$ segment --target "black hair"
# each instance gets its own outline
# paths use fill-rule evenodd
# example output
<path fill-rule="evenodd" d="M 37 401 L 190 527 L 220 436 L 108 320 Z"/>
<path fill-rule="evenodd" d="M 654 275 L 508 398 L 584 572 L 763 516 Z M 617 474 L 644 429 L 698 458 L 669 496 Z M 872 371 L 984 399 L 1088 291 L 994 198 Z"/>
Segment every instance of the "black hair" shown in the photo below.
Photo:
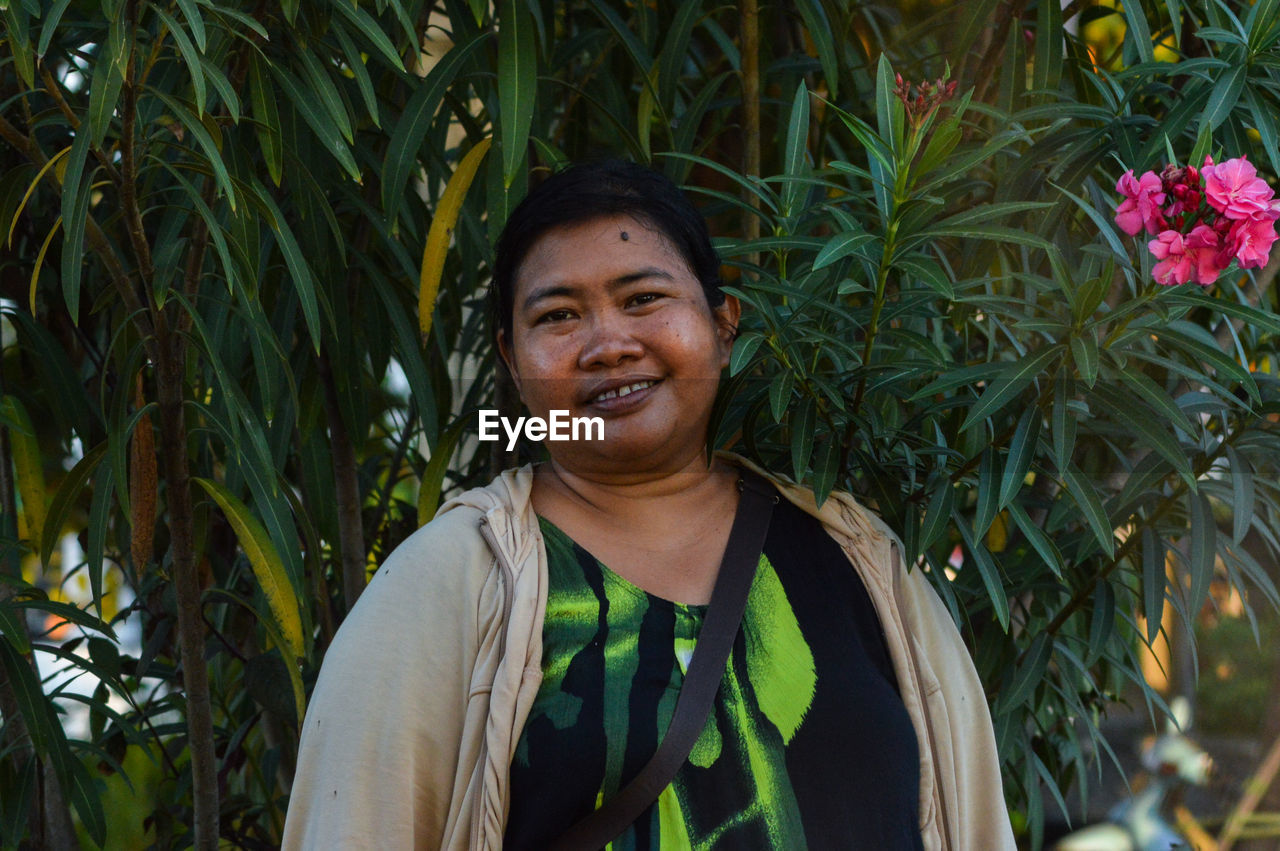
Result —
<path fill-rule="evenodd" d="M 510 343 L 514 318 L 514 290 L 516 273 L 534 243 L 552 229 L 623 213 L 660 232 L 681 255 L 702 287 L 710 307 L 717 307 L 726 301 L 719 278 L 720 260 L 712 245 L 704 218 L 679 187 L 659 172 L 629 161 L 611 159 L 574 164 L 547 178 L 526 196 L 511 214 L 498 241 L 489 299 L 493 333 L 501 329 Z"/>

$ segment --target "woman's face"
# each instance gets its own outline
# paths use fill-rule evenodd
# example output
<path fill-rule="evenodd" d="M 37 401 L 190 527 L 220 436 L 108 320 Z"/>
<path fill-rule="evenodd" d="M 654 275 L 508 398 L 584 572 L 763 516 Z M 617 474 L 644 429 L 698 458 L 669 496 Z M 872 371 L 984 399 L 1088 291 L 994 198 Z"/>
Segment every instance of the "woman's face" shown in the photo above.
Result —
<path fill-rule="evenodd" d="M 530 414 L 547 419 L 551 410 L 567 410 L 570 417 L 601 417 L 604 440 L 547 441 L 547 449 L 557 463 L 576 472 L 621 473 L 665 469 L 701 457 L 721 369 L 727 365 L 739 314 L 738 302 L 730 296 L 721 307 L 712 309 L 688 264 L 662 233 L 623 214 L 551 230 L 533 244 L 515 274 L 511 339 L 501 334 L 498 343 Z"/>

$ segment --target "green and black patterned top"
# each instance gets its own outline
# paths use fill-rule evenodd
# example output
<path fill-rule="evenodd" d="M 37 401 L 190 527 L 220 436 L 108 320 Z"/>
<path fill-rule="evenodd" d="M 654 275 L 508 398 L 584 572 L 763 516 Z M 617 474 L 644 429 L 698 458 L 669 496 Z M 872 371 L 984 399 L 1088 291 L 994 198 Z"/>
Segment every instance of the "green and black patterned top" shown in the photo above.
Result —
<path fill-rule="evenodd" d="M 874 608 L 860 579 L 837 544 L 812 517 L 782 498 L 776 508 L 740 629 L 708 724 L 674 781 L 611 849 L 918 849 L 918 751 L 914 730 L 901 700 Z M 511 772 L 511 804 L 504 848 L 539 850 L 627 783 L 651 757 L 670 719 L 707 608 L 657 598 L 615 574 L 547 520 L 539 518 L 549 560 L 549 591 L 544 631 L 543 680 L 518 744 Z"/>

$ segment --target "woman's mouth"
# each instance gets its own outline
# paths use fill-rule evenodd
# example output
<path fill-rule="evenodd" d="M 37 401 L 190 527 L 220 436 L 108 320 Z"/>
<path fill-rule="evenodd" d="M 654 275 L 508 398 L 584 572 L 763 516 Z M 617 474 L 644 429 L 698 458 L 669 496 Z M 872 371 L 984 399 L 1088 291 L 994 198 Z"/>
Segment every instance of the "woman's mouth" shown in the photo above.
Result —
<path fill-rule="evenodd" d="M 608 411 L 620 411 L 639 403 L 650 394 L 653 387 L 661 382 L 657 380 L 642 380 L 608 390 L 601 393 L 592 398 L 588 403 L 591 407 Z"/>

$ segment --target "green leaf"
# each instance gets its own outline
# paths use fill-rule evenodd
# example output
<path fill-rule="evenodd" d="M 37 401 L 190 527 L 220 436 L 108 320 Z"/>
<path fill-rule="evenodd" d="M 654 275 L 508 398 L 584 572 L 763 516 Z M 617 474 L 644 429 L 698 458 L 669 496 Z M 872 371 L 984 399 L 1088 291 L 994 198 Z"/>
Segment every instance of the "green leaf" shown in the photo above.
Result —
<path fill-rule="evenodd" d="M 518 168 L 524 160 L 535 105 L 537 85 L 537 60 L 533 24 L 526 7 L 518 0 L 501 0 L 498 57 L 499 138 L 502 150 L 504 188 L 510 190 Z"/>
<path fill-rule="evenodd" d="M 955 290 L 945 271 L 937 262 L 920 255 L 914 255 L 905 257 L 900 256 L 893 259 L 893 266 L 901 271 L 906 273 L 913 279 L 924 283 L 943 297 L 950 300 L 955 298 Z"/>
<path fill-rule="evenodd" d="M 47 14 L 44 15 L 41 31 L 36 50 L 36 57 L 43 60 L 53 36 L 57 30 L 62 17 L 70 3 L 70 0 L 56 0 Z"/>
<path fill-rule="evenodd" d="M 807 32 L 812 39 L 823 71 L 823 78 L 833 100 L 838 96 L 840 73 L 839 57 L 834 37 L 835 30 L 832 26 L 822 3 L 817 0 L 796 0 L 796 6 L 804 21 Z"/>
<path fill-rule="evenodd" d="M 769 387 L 769 400 L 771 413 L 775 423 L 780 423 L 793 398 L 794 373 L 786 370 L 775 376 Z"/>
<path fill-rule="evenodd" d="M 1197 438 L 1197 430 L 1186 414 L 1170 396 L 1151 379 L 1139 371 L 1125 369 L 1115 371 L 1114 375 L 1126 386 L 1128 390 L 1148 405 L 1168 423 L 1193 438 Z"/>
<path fill-rule="evenodd" d="M 1047 347 L 1004 368 L 1000 376 L 989 385 L 969 413 L 961 427 L 962 432 L 984 421 L 1011 402 L 1061 354 L 1062 344 L 1055 344 Z"/>
<path fill-rule="evenodd" d="M 839 442 L 834 435 L 830 435 L 821 442 L 814 469 L 813 488 L 817 505 L 821 506 L 831 492 L 835 484 L 839 470 L 840 447 Z"/>
<path fill-rule="evenodd" d="M 812 397 L 806 397 L 801 402 L 790 422 L 790 445 L 794 478 L 796 482 L 804 482 L 804 474 L 808 471 L 814 440 L 816 412 L 816 403 Z"/>
<path fill-rule="evenodd" d="M 176 0 L 177 4 L 188 24 L 201 54 L 207 49 L 207 36 L 202 15 L 199 11 L 195 0 Z"/>
<path fill-rule="evenodd" d="M 1062 7 L 1060 3 L 1042 2 L 1037 4 L 1037 22 L 1033 80 L 1033 88 L 1037 90 L 1054 90 L 1058 88 L 1063 61 L 1063 49 L 1064 35 L 1063 30 Z"/>
<path fill-rule="evenodd" d="M 271 612 L 274 622 L 284 641 L 282 649 L 286 656 L 286 661 L 293 665 L 304 653 L 304 643 L 296 593 L 282 561 L 262 524 L 249 510 L 247 506 L 221 485 L 211 480 L 193 477 L 192 481 L 200 485 L 218 505 L 231 525 L 248 559 Z"/>
<path fill-rule="evenodd" d="M 1272 110 L 1259 96 L 1252 88 L 1246 88 L 1244 94 L 1261 141 L 1271 162 L 1271 169 L 1273 173 L 1280 173 L 1280 148 L 1277 144 L 1277 134 L 1280 133 Z"/>
<path fill-rule="evenodd" d="M 1001 712 L 1008 712 L 1023 705 L 1034 695 L 1036 687 L 1042 683 L 1052 654 L 1052 637 L 1047 633 L 1042 633 L 1036 637 L 1027 651 L 1025 659 L 1017 668 L 1008 689 L 1002 689 L 998 698 Z"/>
<path fill-rule="evenodd" d="M 1020 418 L 1011 443 L 1005 465 L 1002 471 L 998 510 L 1008 505 L 1021 490 L 1032 460 L 1035 454 L 1041 425 L 1041 413 L 1039 407 L 1033 404 L 1028 406 Z"/>
<path fill-rule="evenodd" d="M 1255 516 L 1256 498 L 1253 469 L 1248 460 L 1227 443 L 1225 447 L 1230 465 L 1233 496 L 1231 508 L 1233 519 L 1233 539 L 1238 543 L 1243 542 Z"/>
<path fill-rule="evenodd" d="M 240 102 L 236 93 L 233 89 L 223 70 L 205 55 L 201 54 L 198 58 L 206 80 L 216 91 L 219 97 L 233 123 L 238 124 L 240 120 Z"/>
<path fill-rule="evenodd" d="M 1116 609 L 1116 594 L 1108 580 L 1104 579 L 1098 582 L 1094 590 L 1094 606 L 1090 624 L 1088 647 L 1085 664 L 1090 667 L 1097 662 L 1114 632 Z"/>
<path fill-rule="evenodd" d="M 276 106 L 274 90 L 268 89 L 261 67 L 262 60 L 255 54 L 250 55 L 250 94 L 253 117 L 256 121 L 255 132 L 266 163 L 269 176 L 276 187 L 280 186 L 283 170 L 283 158 L 279 117 Z"/>
<path fill-rule="evenodd" d="M 207 95 L 206 81 L 200 61 L 200 54 L 181 25 L 177 22 L 157 4 L 152 4 L 151 8 L 169 31 L 187 67 L 194 93 L 194 103 L 197 117 L 206 113 Z"/>
<path fill-rule="evenodd" d="M 109 625 L 89 612 L 73 604 L 36 597 L 29 598 L 15 597 L 0 605 L 13 610 L 28 609 L 45 612 L 59 618 L 63 621 L 96 631 L 114 640 L 118 640 L 117 636 Z"/>
<path fill-rule="evenodd" d="M 343 51 L 347 66 L 350 70 L 355 80 L 367 113 L 375 127 L 381 127 L 376 93 L 363 56 L 342 27 L 334 27 L 333 30 Z"/>
<path fill-rule="evenodd" d="M 1091 219 L 1098 231 L 1114 254 L 1119 258 L 1125 261 L 1129 259 L 1129 254 L 1117 233 L 1112 219 L 1103 216 L 1092 204 L 1057 184 L 1051 182 L 1050 185 L 1069 198 Z"/>
<path fill-rule="evenodd" d="M 1217 129 L 1235 107 L 1245 89 L 1248 67 L 1242 63 L 1233 66 L 1220 77 L 1213 87 L 1201 119 L 1202 133 L 1206 127 L 1209 133 Z M 1203 159 L 1196 159 L 1195 162 L 1199 162 Z"/>
<path fill-rule="evenodd" d="M 391 68 L 397 71 L 403 71 L 404 67 L 401 58 L 390 39 L 379 24 L 359 5 L 338 0 L 330 7 L 336 10 L 362 33 L 374 49 L 384 57 Z"/>
<path fill-rule="evenodd" d="M 804 186 L 798 178 L 808 175 L 807 150 L 807 142 L 809 130 L 809 94 L 803 78 L 798 85 L 791 108 L 784 154 L 784 173 L 789 179 L 782 189 L 782 211 L 784 216 L 792 216 L 798 213 L 797 206 L 799 195 Z"/>
<path fill-rule="evenodd" d="M 925 513 L 921 528 L 918 546 L 921 552 L 928 549 L 946 529 L 953 513 L 955 488 L 949 477 L 944 475 L 939 480 Z"/>
<path fill-rule="evenodd" d="M 1217 529 L 1208 497 L 1201 493 L 1188 492 L 1190 521 L 1189 564 L 1191 584 L 1188 602 L 1191 611 L 1197 611 L 1207 597 L 1214 573 Z"/>
<path fill-rule="evenodd" d="M 1061 553 L 1053 542 L 1038 525 L 1034 524 L 1021 505 L 1015 501 L 1007 505 L 1007 510 L 1020 531 L 1045 564 L 1057 578 L 1062 578 L 1064 571 L 1064 562 Z"/>
<path fill-rule="evenodd" d="M 226 166 L 218 147 L 206 126 L 179 102 L 158 90 L 148 89 L 150 93 L 163 102 L 169 110 L 195 139 L 202 149 L 220 187 L 227 199 L 232 211 L 236 210 L 237 198 Z"/>
<path fill-rule="evenodd" d="M 955 115 L 950 115 L 938 124 L 931 135 L 917 166 L 917 174 L 926 174 L 941 165 L 953 151 L 963 136 L 960 119 Z"/>
<path fill-rule="evenodd" d="M 903 131 L 904 111 L 901 103 L 894 93 L 895 85 L 895 73 L 886 53 L 881 52 L 877 65 L 875 89 L 875 103 L 878 133 L 881 139 L 885 140 L 896 161 L 903 153 Z"/>
<path fill-rule="evenodd" d="M 731 355 L 729 368 L 731 376 L 736 375 L 751 363 L 752 358 L 765 338 L 759 332 L 746 332 L 735 341 Z"/>
<path fill-rule="evenodd" d="M 14 4 L 12 0 L 0 5 L 0 17 L 5 23 L 6 44 L 15 66 L 19 78 L 27 90 L 35 89 L 35 64 L 29 40 L 27 10 L 20 4 Z"/>
<path fill-rule="evenodd" d="M 1108 556 L 1113 556 L 1115 549 L 1115 538 L 1113 529 L 1098 493 L 1079 468 L 1069 465 L 1062 477 L 1068 492 L 1083 514 L 1097 541 Z"/>
<path fill-rule="evenodd" d="M 84 260 L 83 250 L 92 175 L 92 169 L 86 177 L 84 172 L 91 139 L 89 133 L 76 134 L 68 159 L 63 179 L 62 204 L 64 228 L 63 251 L 61 261 L 61 276 L 64 299 L 73 324 L 79 324 L 79 310 L 81 271 Z"/>
<path fill-rule="evenodd" d="M 106 535 L 110 521 L 110 512 L 112 498 L 116 485 L 111 464 L 99 466 L 94 477 L 93 493 L 87 530 L 86 565 L 90 582 L 92 598 L 100 616 L 102 615 L 102 577 L 107 567 L 104 557 Z"/>
<path fill-rule="evenodd" d="M 837 234 L 829 239 L 814 259 L 812 267 L 814 271 L 825 268 L 854 253 L 865 246 L 876 241 L 876 237 L 865 232 L 847 231 Z"/>
<path fill-rule="evenodd" d="M 1099 363 L 1099 356 L 1098 345 L 1093 332 L 1087 329 L 1070 339 L 1070 346 L 1074 363 L 1081 378 L 1087 387 L 1092 388 L 1097 378 Z"/>
<path fill-rule="evenodd" d="M 674 111 L 677 88 L 685 64 L 688 59 L 688 48 L 693 29 L 701 16 L 703 4 L 700 0 L 684 0 L 680 5 L 669 28 L 657 61 L 657 78 L 658 100 L 665 114 L 671 115 Z"/>
<path fill-rule="evenodd" d="M 31 646 L 27 631 L 22 607 L 5 604 L 0 604 L 0 641 L 10 642 L 18 653 L 25 655 L 31 653 Z"/>
<path fill-rule="evenodd" d="M 1068 380 L 1064 377 L 1060 377 L 1055 383 L 1055 393 L 1051 416 L 1054 457 L 1057 468 L 1062 471 L 1071 466 L 1071 459 L 1074 451 L 1076 431 L 1076 419 L 1070 405 L 1070 395 L 1068 389 Z"/>
<path fill-rule="evenodd" d="M 323 66 L 311 51 L 301 50 L 296 53 L 310 87 L 300 86 L 298 90 L 308 98 L 308 109 L 326 112 L 344 140 L 349 144 L 354 141 L 351 119 L 345 104 L 332 79 L 332 67 L 327 63 Z"/>
<path fill-rule="evenodd" d="M 1008 632 L 1010 615 L 1009 604 L 999 573 L 990 553 L 981 540 L 972 532 L 967 521 L 957 514 L 953 514 L 953 521 L 965 545 L 965 550 L 971 558 L 966 559 L 965 567 L 972 565 L 977 569 L 1002 629 Z"/>
<path fill-rule="evenodd" d="M 1143 611 L 1147 629 L 1147 644 L 1153 644 L 1158 636 L 1162 622 L 1166 583 L 1165 550 L 1161 540 L 1150 526 L 1144 526 L 1142 531 Z"/>
<path fill-rule="evenodd" d="M 973 529 L 975 536 L 980 537 L 985 535 L 990 528 L 998 509 L 999 488 L 996 481 L 994 466 L 995 450 L 988 448 L 982 452 L 979 464 L 979 472 L 977 486 L 977 500 L 974 514 Z"/>
<path fill-rule="evenodd" d="M 1050 251 L 1054 250 L 1052 244 L 1038 236 L 1018 229 L 995 225 L 970 224 L 952 227 L 939 225 L 930 228 L 927 233 L 918 235 L 913 240 L 903 240 L 903 249 L 913 246 L 918 241 L 948 237 L 986 240 L 995 243 L 1010 243 Z"/>
<path fill-rule="evenodd" d="M 591 0 L 591 7 L 619 40 L 641 74 L 648 80 L 649 71 L 653 67 L 654 61 L 648 50 L 632 29 L 609 4 L 601 0 Z"/>
<path fill-rule="evenodd" d="M 1150 29 L 1147 22 L 1144 6 L 1139 0 L 1129 0 L 1123 4 L 1123 12 L 1127 22 L 1126 39 L 1131 41 L 1135 48 L 1140 62 L 1154 62 L 1154 57 L 1152 39 Z"/>
<path fill-rule="evenodd" d="M 295 108 L 322 144 L 357 184 L 362 181 L 361 173 L 349 147 L 344 140 L 342 131 L 327 115 L 325 107 L 318 102 L 313 91 L 303 86 L 289 71 L 274 64 L 268 64 L 268 68 L 283 91 L 285 100 Z M 351 132 L 348 126 L 347 135 Z"/>
<path fill-rule="evenodd" d="M 316 293 L 316 284 L 310 267 L 293 233 L 271 195 L 258 185 L 258 193 L 265 206 L 270 210 L 273 219 L 271 226 L 290 273 L 290 278 L 299 295 L 304 316 L 314 349 L 318 353 L 320 349 L 322 332 L 319 308 Z"/>
<path fill-rule="evenodd" d="M 382 203 L 389 222 L 395 222 L 420 150 L 445 92 L 452 84 L 459 71 L 489 37 L 489 32 L 481 32 L 468 42 L 454 46 L 434 66 L 419 85 L 404 107 L 388 145 L 382 171 Z"/>

